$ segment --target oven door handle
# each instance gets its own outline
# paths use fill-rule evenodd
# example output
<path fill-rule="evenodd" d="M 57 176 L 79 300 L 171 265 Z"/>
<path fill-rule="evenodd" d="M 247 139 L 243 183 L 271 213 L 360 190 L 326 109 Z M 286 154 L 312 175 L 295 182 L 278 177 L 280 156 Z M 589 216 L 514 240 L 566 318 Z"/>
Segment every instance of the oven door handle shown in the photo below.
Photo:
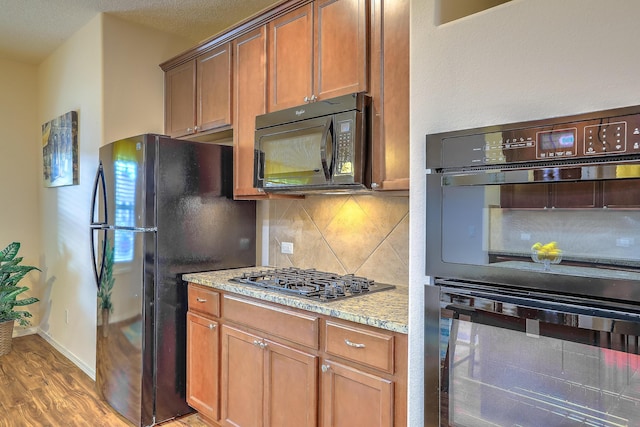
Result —
<path fill-rule="evenodd" d="M 610 180 L 636 178 L 640 178 L 640 165 L 636 163 L 632 164 L 619 164 L 599 164 L 577 165 L 562 167 L 537 167 L 525 169 L 499 170 L 493 169 L 489 170 L 469 171 L 450 173 L 444 173 L 441 180 L 442 186 L 474 186 L 510 184 L 542 183 L 579 181 Z"/>

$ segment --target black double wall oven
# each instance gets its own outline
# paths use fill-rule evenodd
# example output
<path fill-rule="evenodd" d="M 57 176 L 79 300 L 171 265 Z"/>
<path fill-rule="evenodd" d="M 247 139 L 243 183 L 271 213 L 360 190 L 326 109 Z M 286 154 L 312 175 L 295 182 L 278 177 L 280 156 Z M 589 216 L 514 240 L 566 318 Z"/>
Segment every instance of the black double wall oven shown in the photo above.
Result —
<path fill-rule="evenodd" d="M 426 273 L 431 281 L 425 292 L 425 424 L 447 426 L 640 426 L 640 106 L 636 106 L 565 117 L 427 135 Z"/>

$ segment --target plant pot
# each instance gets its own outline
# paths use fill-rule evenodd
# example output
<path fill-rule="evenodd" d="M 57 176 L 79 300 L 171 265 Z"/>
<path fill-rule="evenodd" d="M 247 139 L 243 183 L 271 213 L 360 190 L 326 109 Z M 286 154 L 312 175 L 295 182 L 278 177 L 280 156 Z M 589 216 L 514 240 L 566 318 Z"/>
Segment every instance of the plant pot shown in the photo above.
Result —
<path fill-rule="evenodd" d="M 103 337 L 107 337 L 108 336 L 109 318 L 110 310 L 107 308 L 103 308 L 102 311 L 102 333 Z"/>
<path fill-rule="evenodd" d="M 6 321 L 0 322 L 0 356 L 7 354 L 11 351 L 12 337 L 13 334 L 14 320 L 10 320 Z"/>

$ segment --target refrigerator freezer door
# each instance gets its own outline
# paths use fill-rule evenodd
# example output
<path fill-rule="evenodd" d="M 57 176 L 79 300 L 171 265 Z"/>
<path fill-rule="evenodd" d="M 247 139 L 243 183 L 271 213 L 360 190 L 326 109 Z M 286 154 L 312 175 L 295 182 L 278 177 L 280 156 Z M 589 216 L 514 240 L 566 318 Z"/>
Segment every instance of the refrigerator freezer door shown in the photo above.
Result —
<path fill-rule="evenodd" d="M 155 226 L 154 203 L 154 193 L 147 194 L 148 189 L 154 189 L 153 182 L 155 157 L 155 143 L 157 136 L 147 134 L 116 141 L 100 148 L 99 154 L 106 189 L 103 197 L 97 197 L 98 203 L 97 215 L 91 219 L 93 223 L 102 223 L 115 227 L 133 229 L 147 229 Z M 121 242 L 115 242 L 117 246 Z"/>
<path fill-rule="evenodd" d="M 154 397 L 154 384 L 152 372 L 144 372 L 152 369 L 150 348 L 153 348 L 152 318 L 149 314 L 153 308 L 153 253 L 149 253 L 146 249 L 155 245 L 155 233 L 124 230 L 104 230 L 99 233 L 107 238 L 106 249 L 113 252 L 105 254 L 102 289 L 98 292 L 97 331 L 96 388 L 106 401 L 122 415 L 138 426 L 148 426 L 154 423 L 153 403 Z M 129 234 L 127 238 L 133 242 L 133 251 L 131 259 L 114 263 L 117 250 L 111 243 L 116 238 L 116 234 Z"/>

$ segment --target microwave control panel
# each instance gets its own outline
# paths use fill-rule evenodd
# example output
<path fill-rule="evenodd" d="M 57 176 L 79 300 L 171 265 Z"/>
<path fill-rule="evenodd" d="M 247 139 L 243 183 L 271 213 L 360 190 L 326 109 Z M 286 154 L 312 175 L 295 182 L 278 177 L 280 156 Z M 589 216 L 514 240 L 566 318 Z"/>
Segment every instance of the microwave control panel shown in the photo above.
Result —
<path fill-rule="evenodd" d="M 493 127 L 490 131 L 477 133 L 467 132 L 463 135 L 458 135 L 454 132 L 442 138 L 441 165 L 432 165 L 427 167 L 460 167 L 507 164 L 542 161 L 554 161 L 640 154 L 640 113 L 633 114 L 554 123 L 549 125 L 537 121 L 536 126 L 510 128 L 506 126 Z"/>
<path fill-rule="evenodd" d="M 354 145 L 354 124 L 352 119 L 338 121 L 336 124 L 335 135 L 335 142 L 336 146 L 335 151 L 336 155 L 335 162 L 334 175 L 353 175 Z"/>

